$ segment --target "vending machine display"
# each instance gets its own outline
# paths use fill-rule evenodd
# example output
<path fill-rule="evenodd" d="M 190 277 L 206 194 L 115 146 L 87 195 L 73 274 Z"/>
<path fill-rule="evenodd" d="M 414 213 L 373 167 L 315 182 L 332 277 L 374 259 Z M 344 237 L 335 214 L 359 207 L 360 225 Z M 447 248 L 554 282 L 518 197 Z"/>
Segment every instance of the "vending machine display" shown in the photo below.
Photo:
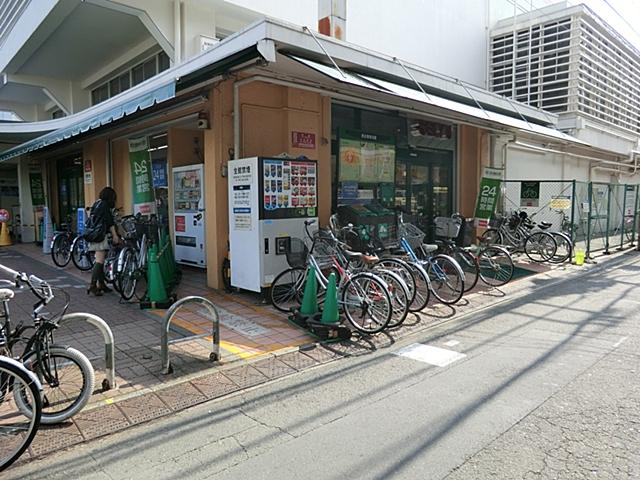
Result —
<path fill-rule="evenodd" d="M 286 246 L 291 237 L 305 239 L 304 220 L 317 219 L 317 165 L 315 161 L 280 158 L 253 157 L 229 162 L 229 222 L 231 261 L 231 284 L 236 287 L 258 292 L 269 286 L 277 274 L 288 267 L 286 260 Z"/>
<path fill-rule="evenodd" d="M 174 228 L 175 261 L 179 263 L 206 268 L 205 228 L 204 207 L 204 172 L 202 164 L 173 168 Z"/>

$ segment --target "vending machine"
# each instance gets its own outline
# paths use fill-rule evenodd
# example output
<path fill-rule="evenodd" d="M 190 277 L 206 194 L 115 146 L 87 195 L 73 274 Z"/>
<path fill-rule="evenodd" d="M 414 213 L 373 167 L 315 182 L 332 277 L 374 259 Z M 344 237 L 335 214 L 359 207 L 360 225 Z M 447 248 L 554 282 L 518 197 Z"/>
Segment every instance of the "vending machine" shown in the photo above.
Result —
<path fill-rule="evenodd" d="M 206 266 L 205 222 L 204 173 L 203 164 L 193 165 L 173 168 L 172 172 L 173 176 L 174 228 L 174 252 L 175 262 L 205 268 Z"/>
<path fill-rule="evenodd" d="M 231 284 L 235 287 L 258 292 L 270 286 L 276 275 L 288 267 L 286 253 L 291 238 L 306 239 L 304 220 L 317 220 L 317 165 L 315 161 L 280 158 L 255 157 L 230 161 L 228 166 L 229 232 L 231 267 Z M 317 229 L 317 223 L 310 231 Z"/>

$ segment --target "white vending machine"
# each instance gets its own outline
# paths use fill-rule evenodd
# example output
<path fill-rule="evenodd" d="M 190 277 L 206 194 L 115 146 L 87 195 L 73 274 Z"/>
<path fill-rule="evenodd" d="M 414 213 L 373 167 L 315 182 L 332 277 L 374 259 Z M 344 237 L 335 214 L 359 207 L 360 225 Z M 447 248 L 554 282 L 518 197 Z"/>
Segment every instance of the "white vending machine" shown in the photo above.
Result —
<path fill-rule="evenodd" d="M 173 168 L 172 173 L 173 178 L 174 218 L 174 249 L 175 261 L 178 263 L 206 268 L 205 220 L 204 175 L 204 164 L 193 165 Z"/>
<path fill-rule="evenodd" d="M 316 224 L 311 230 L 317 229 L 317 165 L 315 161 L 278 158 L 255 157 L 230 161 L 228 166 L 229 224 L 229 233 L 231 268 L 231 284 L 235 287 L 257 292 L 270 286 L 276 275 L 287 268 L 286 252 L 291 238 L 306 239 L 304 220 L 314 219 Z"/>

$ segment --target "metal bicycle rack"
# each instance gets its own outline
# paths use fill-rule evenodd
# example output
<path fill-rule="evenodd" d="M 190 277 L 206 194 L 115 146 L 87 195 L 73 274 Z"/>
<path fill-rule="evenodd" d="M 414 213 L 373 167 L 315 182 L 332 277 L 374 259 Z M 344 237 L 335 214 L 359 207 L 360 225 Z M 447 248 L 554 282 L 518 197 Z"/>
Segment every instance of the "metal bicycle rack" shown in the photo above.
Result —
<path fill-rule="evenodd" d="M 203 305 L 209 312 L 213 318 L 212 335 L 212 351 L 208 359 L 213 362 L 220 359 L 219 315 L 216 306 L 209 300 L 203 297 L 195 296 L 189 296 L 181 299 L 172 305 L 166 313 L 163 319 L 161 338 L 161 358 L 162 370 L 164 374 L 169 374 L 174 371 L 170 363 L 169 357 L 168 334 L 170 325 L 173 318 L 179 309 L 186 304 L 191 303 Z"/>
<path fill-rule="evenodd" d="M 101 318 L 93 314 L 87 313 L 70 313 L 63 316 L 58 323 L 60 324 L 64 322 L 81 319 L 98 328 L 101 332 L 104 338 L 105 348 L 105 361 L 106 377 L 102 382 L 102 386 L 104 391 L 108 390 L 112 388 L 116 388 L 115 365 L 115 351 L 113 334 L 107 323 Z"/>

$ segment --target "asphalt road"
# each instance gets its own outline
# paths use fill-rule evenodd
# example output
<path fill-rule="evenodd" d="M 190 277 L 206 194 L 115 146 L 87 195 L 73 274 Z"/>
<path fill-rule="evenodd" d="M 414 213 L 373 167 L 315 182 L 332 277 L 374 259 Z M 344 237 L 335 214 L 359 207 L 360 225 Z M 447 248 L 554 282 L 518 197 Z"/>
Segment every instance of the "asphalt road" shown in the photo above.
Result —
<path fill-rule="evenodd" d="M 371 353 L 329 364 L 208 404 L 9 470 L 6 478 L 89 479 L 350 479 L 617 478 L 640 478 L 640 354 L 640 256 L 631 254 L 603 269 L 529 294 Z M 424 345 L 446 349 L 435 353 L 421 351 Z M 422 354 L 439 366 L 414 358 Z"/>

